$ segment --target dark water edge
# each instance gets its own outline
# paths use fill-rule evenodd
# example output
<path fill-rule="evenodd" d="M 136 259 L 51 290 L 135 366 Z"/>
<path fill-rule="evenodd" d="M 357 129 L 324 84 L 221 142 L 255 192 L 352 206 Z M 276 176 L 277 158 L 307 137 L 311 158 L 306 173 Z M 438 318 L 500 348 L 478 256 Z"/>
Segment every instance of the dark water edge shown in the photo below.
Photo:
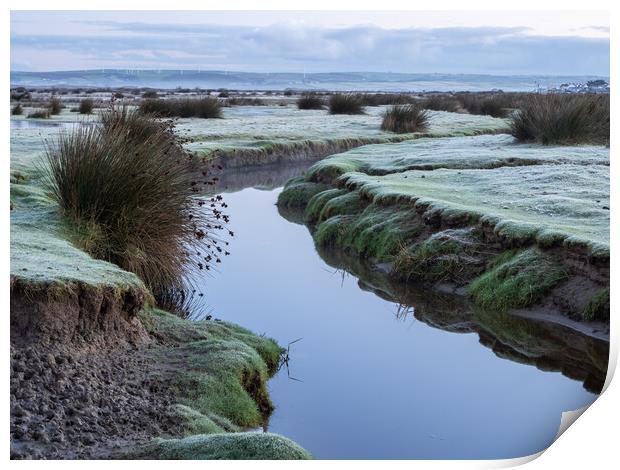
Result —
<path fill-rule="evenodd" d="M 368 268 L 363 262 L 325 251 L 316 251 L 307 227 L 288 222 L 274 206 L 280 189 L 268 190 L 303 172 L 303 165 L 269 171 L 227 173 L 227 181 L 219 186 L 229 206 L 235 236 L 230 245 L 232 255 L 226 259 L 218 273 L 203 279 L 204 306 L 211 314 L 275 338 L 282 346 L 291 343 L 291 363 L 268 384 L 276 408 L 267 429 L 290 437 L 313 453 L 316 458 L 399 459 L 507 458 L 528 455 L 544 449 L 554 440 L 562 412 L 586 406 L 594 401 L 606 374 L 608 345 L 558 325 L 509 316 L 475 311 L 462 297 L 440 294 L 422 286 L 405 286 L 392 284 L 383 274 Z"/>

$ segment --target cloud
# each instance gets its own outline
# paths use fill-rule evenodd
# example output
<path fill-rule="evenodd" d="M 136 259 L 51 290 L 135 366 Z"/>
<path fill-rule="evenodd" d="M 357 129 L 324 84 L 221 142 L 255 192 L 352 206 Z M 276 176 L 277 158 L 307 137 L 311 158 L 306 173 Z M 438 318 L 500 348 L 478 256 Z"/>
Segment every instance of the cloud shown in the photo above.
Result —
<path fill-rule="evenodd" d="M 290 22 L 262 27 L 103 21 L 75 21 L 71 31 L 42 34 L 11 33 L 11 70 L 62 70 L 92 68 L 185 68 L 222 69 L 263 72 L 278 71 L 308 72 L 349 71 L 433 72 L 444 73 L 580 75 L 585 74 L 609 75 L 609 39 L 574 36 L 535 36 L 525 27 L 486 27 L 412 28 L 386 29 L 375 26 L 326 27 L 306 26 Z"/>

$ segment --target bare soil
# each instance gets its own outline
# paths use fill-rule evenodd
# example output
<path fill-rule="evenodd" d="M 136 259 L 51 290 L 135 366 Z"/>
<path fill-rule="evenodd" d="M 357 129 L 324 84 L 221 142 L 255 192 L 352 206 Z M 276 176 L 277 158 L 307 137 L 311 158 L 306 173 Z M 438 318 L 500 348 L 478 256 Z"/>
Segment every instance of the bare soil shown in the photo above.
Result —
<path fill-rule="evenodd" d="M 173 398 L 165 373 L 152 354 L 158 346 L 157 340 L 149 336 L 136 316 L 145 299 L 134 292 L 119 293 L 80 286 L 59 299 L 49 299 L 49 292 L 41 291 L 37 294 L 15 287 L 11 296 L 10 429 L 12 459 L 84 459 L 121 457 L 124 448 L 144 443 L 156 436 L 178 436 L 181 432 L 181 422 L 168 411 Z"/>

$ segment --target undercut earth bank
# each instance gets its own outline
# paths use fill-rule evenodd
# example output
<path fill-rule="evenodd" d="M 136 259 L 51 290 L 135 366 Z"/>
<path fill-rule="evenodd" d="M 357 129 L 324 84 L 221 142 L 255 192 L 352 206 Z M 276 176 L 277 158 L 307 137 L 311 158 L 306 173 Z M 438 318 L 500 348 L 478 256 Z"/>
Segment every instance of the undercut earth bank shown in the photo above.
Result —
<path fill-rule="evenodd" d="M 440 290 L 467 295 L 476 307 L 493 312 L 518 311 L 542 312 L 547 318 L 568 318 L 592 326 L 581 329 L 608 340 L 609 306 L 609 149 L 605 147 L 548 147 L 514 144 L 507 136 L 482 136 L 461 138 L 430 139 L 364 147 L 327 158 L 312 166 L 305 176 L 291 180 L 279 197 L 278 206 L 291 217 L 303 220 L 312 230 L 315 242 L 321 248 L 332 248 L 368 261 L 379 267 L 393 280 L 431 284 Z"/>
<path fill-rule="evenodd" d="M 195 458 L 291 459 L 311 457 L 306 451 L 282 436 L 259 432 L 242 432 L 265 425 L 273 409 L 265 384 L 278 368 L 282 349 L 272 340 L 257 336 L 238 326 L 218 320 L 191 322 L 138 302 L 127 303 L 123 297 L 100 295 L 90 286 L 82 286 L 68 297 L 49 300 L 50 290 L 40 289 L 33 295 L 16 282 L 11 299 L 11 453 L 12 459 L 157 458 L 190 459 Z"/>

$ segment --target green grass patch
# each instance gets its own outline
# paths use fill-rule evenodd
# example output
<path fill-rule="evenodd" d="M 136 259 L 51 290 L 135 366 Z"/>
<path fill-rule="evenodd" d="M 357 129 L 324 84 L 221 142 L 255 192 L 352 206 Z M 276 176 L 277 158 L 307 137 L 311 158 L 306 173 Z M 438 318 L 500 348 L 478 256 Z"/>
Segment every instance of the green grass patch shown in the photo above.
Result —
<path fill-rule="evenodd" d="M 584 309 L 582 313 L 582 319 L 589 321 L 600 321 L 609 322 L 610 318 L 610 288 L 606 288 L 600 290 L 593 295 Z"/>
<path fill-rule="evenodd" d="M 180 415 L 186 418 L 189 428 L 202 431 L 223 429 L 231 431 L 231 426 L 246 428 L 260 426 L 273 410 L 265 383 L 277 370 L 282 349 L 271 339 L 255 335 L 249 331 L 233 324 L 217 321 L 190 322 L 158 309 L 142 313 L 142 320 L 149 332 L 174 346 L 162 348 L 157 355 L 172 372 L 172 381 L 179 404 L 186 407 L 181 409 Z"/>
<path fill-rule="evenodd" d="M 432 235 L 421 243 L 413 246 L 403 248 L 395 258 L 394 271 L 399 277 L 434 282 L 450 279 L 449 280 L 464 283 L 469 281 L 473 275 L 478 274 L 482 269 L 482 258 L 481 254 L 482 244 L 477 235 L 475 229 L 467 228 L 465 229 L 449 229 Z"/>
<path fill-rule="evenodd" d="M 314 233 L 314 240 L 317 245 L 323 247 L 336 247 L 357 255 L 384 261 L 391 260 L 405 245 L 410 244 L 415 237 L 422 231 L 423 225 L 412 212 L 410 208 L 395 206 L 385 207 L 374 205 L 349 203 L 348 199 L 353 199 L 349 194 L 357 194 L 354 192 L 332 198 L 324 205 L 319 218 L 320 222 Z"/>
<path fill-rule="evenodd" d="M 506 252 L 499 256 L 491 265 L 489 270 L 473 281 L 469 287 L 469 292 L 475 303 L 486 309 L 492 309 L 502 311 L 512 308 L 521 308 L 530 306 L 540 299 L 561 281 L 567 278 L 567 274 L 560 264 L 549 257 L 536 248 L 530 248 L 518 252 L 512 251 Z"/>
<path fill-rule="evenodd" d="M 318 193 L 309 199 L 304 215 L 304 220 L 308 223 L 315 223 L 319 221 L 320 215 L 325 205 L 333 198 L 347 194 L 347 190 L 334 188 Z"/>
<path fill-rule="evenodd" d="M 306 181 L 304 177 L 302 176 L 288 181 L 283 190 L 278 197 L 277 205 L 281 208 L 300 209 L 305 209 L 308 203 L 313 196 L 330 188 L 328 185 L 315 183 Z"/>

